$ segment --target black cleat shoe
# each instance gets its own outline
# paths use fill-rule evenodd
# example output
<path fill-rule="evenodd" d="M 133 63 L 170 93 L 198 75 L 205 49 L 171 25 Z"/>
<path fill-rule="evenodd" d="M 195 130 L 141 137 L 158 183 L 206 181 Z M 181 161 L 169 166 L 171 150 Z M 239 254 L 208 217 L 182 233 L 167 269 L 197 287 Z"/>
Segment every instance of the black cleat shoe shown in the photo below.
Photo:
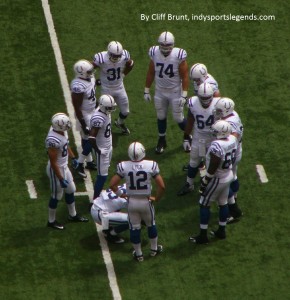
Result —
<path fill-rule="evenodd" d="M 150 256 L 153 257 L 154 257 L 163 252 L 163 247 L 162 245 L 158 245 L 157 248 L 157 250 L 155 250 L 151 249 L 150 252 Z"/>
<path fill-rule="evenodd" d="M 227 224 L 229 224 L 237 222 L 241 219 L 240 218 L 243 214 L 241 210 L 238 206 L 237 203 L 233 203 L 235 204 L 230 204 L 228 205 L 229 209 L 229 215 L 230 215 L 227 219 Z"/>
<path fill-rule="evenodd" d="M 59 223 L 55 220 L 54 222 L 49 222 L 47 223 L 47 227 L 50 227 L 58 230 L 62 230 L 64 229 L 64 225 L 63 225 Z"/>
<path fill-rule="evenodd" d="M 226 237 L 226 232 L 223 230 L 217 229 L 219 230 L 214 231 L 210 231 L 210 234 L 214 237 L 216 237 L 220 239 L 225 239 Z"/>
<path fill-rule="evenodd" d="M 166 140 L 165 137 L 159 137 L 159 138 L 155 151 L 156 154 L 161 154 L 165 151 L 164 150 L 167 146 Z"/>
<path fill-rule="evenodd" d="M 137 256 L 135 250 L 134 250 L 132 254 L 134 259 L 139 262 L 143 262 L 144 260 L 144 259 L 143 255 L 141 255 Z"/>
<path fill-rule="evenodd" d="M 83 178 L 87 178 L 87 176 L 84 169 L 84 165 L 83 163 L 79 163 L 79 165 L 76 170 L 79 175 Z"/>
<path fill-rule="evenodd" d="M 208 244 L 209 242 L 208 237 L 206 236 L 199 235 L 197 236 L 193 237 L 195 236 L 188 237 L 190 238 L 188 240 L 194 243 L 199 244 Z"/>
<path fill-rule="evenodd" d="M 97 170 L 97 167 L 96 162 L 95 164 L 92 160 L 91 162 L 87 162 L 86 165 L 86 167 L 84 168 L 91 170 Z"/>
<path fill-rule="evenodd" d="M 69 221 L 74 222 L 86 222 L 90 221 L 86 218 L 77 214 L 75 214 L 77 215 L 73 217 L 69 215 L 68 218 Z"/>
<path fill-rule="evenodd" d="M 177 194 L 178 196 L 182 196 L 187 194 L 194 190 L 194 185 L 190 185 L 187 181 L 186 184 L 179 190 Z"/>
<path fill-rule="evenodd" d="M 117 235 L 113 235 L 110 233 L 110 229 L 108 230 L 103 230 L 103 233 L 107 241 L 115 244 L 119 244 L 124 243 L 124 239 L 123 239 Z"/>
<path fill-rule="evenodd" d="M 115 124 L 117 128 L 121 129 L 122 134 L 125 135 L 130 135 L 130 131 L 126 126 L 125 124 L 119 124 L 117 120 L 115 120 Z"/>

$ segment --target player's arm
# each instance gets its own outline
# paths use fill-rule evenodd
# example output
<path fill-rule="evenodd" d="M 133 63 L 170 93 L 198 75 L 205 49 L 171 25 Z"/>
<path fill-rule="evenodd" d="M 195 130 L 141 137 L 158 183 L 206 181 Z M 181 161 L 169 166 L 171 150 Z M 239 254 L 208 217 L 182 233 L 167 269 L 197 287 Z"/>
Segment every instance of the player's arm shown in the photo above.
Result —
<path fill-rule="evenodd" d="M 163 179 L 161 175 L 159 174 L 157 175 L 156 175 L 154 179 L 155 179 L 156 187 L 157 187 L 156 192 L 156 196 L 151 196 L 149 199 L 153 201 L 159 201 L 162 197 L 164 195 L 165 189 L 165 184 Z"/>
<path fill-rule="evenodd" d="M 99 131 L 99 128 L 97 127 L 92 127 L 89 132 L 89 136 L 88 139 L 91 144 L 93 149 L 98 153 L 101 154 L 101 150 L 97 147 L 96 140 L 97 135 Z"/>
<path fill-rule="evenodd" d="M 125 65 L 125 66 L 123 73 L 125 77 L 133 68 L 134 66 L 134 61 L 131 59 L 127 61 Z"/>
<path fill-rule="evenodd" d="M 154 80 L 155 74 L 155 68 L 153 60 L 150 60 L 150 61 L 147 73 L 145 85 L 145 90 L 147 87 L 149 90 Z"/>
<path fill-rule="evenodd" d="M 190 110 L 191 109 L 188 109 L 187 120 L 186 125 L 184 131 L 184 139 L 188 139 L 190 134 L 192 133 L 194 122 L 195 120 L 193 115 Z"/>
<path fill-rule="evenodd" d="M 189 88 L 189 84 L 188 65 L 186 60 L 185 60 L 181 62 L 179 66 L 179 72 L 182 83 L 182 97 L 183 95 L 184 94 L 186 98 L 187 97 L 187 93 Z M 185 94 L 186 91 L 186 96 Z"/>
<path fill-rule="evenodd" d="M 88 127 L 83 117 L 82 110 L 81 111 L 81 106 L 83 102 L 84 93 L 74 93 L 74 92 L 70 95 L 72 95 L 72 101 L 74 108 L 76 116 L 81 125 L 82 128 L 85 134 L 86 133 L 87 135 L 88 131 Z"/>
<path fill-rule="evenodd" d="M 210 160 L 209 165 L 206 172 L 206 175 L 202 178 L 200 187 L 199 191 L 201 195 L 203 195 L 207 187 L 207 186 L 214 176 L 218 168 L 221 161 L 221 158 L 217 156 L 211 152 L 210 155 Z"/>
<path fill-rule="evenodd" d="M 48 154 L 50 162 L 51 167 L 53 170 L 56 176 L 60 181 L 61 179 L 62 181 L 63 177 L 60 170 L 58 165 L 57 162 L 58 153 L 58 149 L 54 148 L 48 148 Z"/>
<path fill-rule="evenodd" d="M 213 97 L 221 97 L 220 91 L 218 90 L 216 90 L 213 95 Z"/>
<path fill-rule="evenodd" d="M 115 174 L 111 179 L 109 185 L 110 189 L 119 197 L 121 197 L 125 198 L 126 196 L 123 192 L 123 190 L 118 188 L 118 184 L 119 186 L 122 179 L 119 174 Z"/>

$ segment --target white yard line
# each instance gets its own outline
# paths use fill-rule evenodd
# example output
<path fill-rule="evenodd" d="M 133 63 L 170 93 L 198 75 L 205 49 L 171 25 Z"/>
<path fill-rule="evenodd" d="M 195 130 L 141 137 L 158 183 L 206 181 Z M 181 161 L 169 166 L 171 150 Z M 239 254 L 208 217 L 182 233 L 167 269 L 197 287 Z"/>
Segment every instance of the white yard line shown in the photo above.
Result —
<path fill-rule="evenodd" d="M 73 106 L 72 104 L 69 86 L 66 74 L 58 41 L 49 5 L 48 0 L 41 0 L 43 9 L 44 12 L 49 34 L 55 57 L 58 71 L 64 95 L 64 99 L 67 107 L 67 111 L 73 126 L 72 125 L 72 130 L 75 141 L 79 152 L 80 150 L 81 141 L 80 134 L 75 129 L 75 119 Z M 115 272 L 114 269 L 113 264 L 107 243 L 102 234 L 102 229 L 100 225 L 96 224 L 96 227 L 100 241 L 100 243 L 104 260 L 107 269 L 109 282 L 113 295 L 113 299 L 119 300 L 122 299 L 120 293 Z M 86 172 L 88 177 L 84 180 L 86 189 L 87 190 L 90 201 L 92 201 L 93 195 L 93 185 L 91 177 L 89 172 Z"/>
<path fill-rule="evenodd" d="M 269 180 L 268 179 L 264 168 L 263 165 L 256 165 L 256 170 L 258 175 L 261 182 L 262 183 L 267 183 Z"/>
<path fill-rule="evenodd" d="M 31 199 L 37 199 L 37 193 L 34 185 L 33 180 L 26 180 L 26 183 L 28 190 L 29 195 Z"/>

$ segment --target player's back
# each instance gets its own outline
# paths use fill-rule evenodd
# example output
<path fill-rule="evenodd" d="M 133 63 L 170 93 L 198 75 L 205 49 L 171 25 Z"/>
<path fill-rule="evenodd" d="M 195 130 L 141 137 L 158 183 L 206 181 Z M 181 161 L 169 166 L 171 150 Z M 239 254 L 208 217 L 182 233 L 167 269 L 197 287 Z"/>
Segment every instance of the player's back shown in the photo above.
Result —
<path fill-rule="evenodd" d="M 46 138 L 45 143 L 46 149 L 51 148 L 57 149 L 57 164 L 60 168 L 61 167 L 67 166 L 68 162 L 68 144 L 69 144 L 67 132 L 64 132 L 64 136 L 54 131 L 52 127 L 51 127 Z"/>
<path fill-rule="evenodd" d="M 117 174 L 123 178 L 125 178 L 127 190 L 127 196 L 150 196 L 152 188 L 151 181 L 152 178 L 159 174 L 159 169 L 158 165 L 155 161 L 149 160 L 143 160 L 138 162 L 132 161 L 126 161 L 120 162 L 117 166 Z"/>
<path fill-rule="evenodd" d="M 108 148 L 112 146 L 111 122 L 111 115 L 105 113 L 98 109 L 96 109 L 90 121 L 90 128 L 94 127 L 99 129 L 98 133 L 96 137 L 96 142 L 99 148 Z"/>
<path fill-rule="evenodd" d="M 230 179 L 233 175 L 231 169 L 232 171 L 232 163 L 235 161 L 238 144 L 238 142 L 237 138 L 230 134 L 227 138 L 214 140 L 211 144 L 208 150 L 206 157 L 206 163 L 208 168 L 208 163 L 210 159 L 210 153 L 212 153 L 216 156 L 220 157 L 221 161 L 217 170 L 215 174 L 216 177 L 219 178 L 221 183 Z"/>
<path fill-rule="evenodd" d="M 96 105 L 95 88 L 95 79 L 96 78 L 92 77 L 88 79 L 82 79 L 77 77 L 72 80 L 70 87 L 72 93 L 80 94 L 81 92 L 83 95 L 83 101 L 81 107 L 82 110 L 87 111 L 93 111 Z"/>

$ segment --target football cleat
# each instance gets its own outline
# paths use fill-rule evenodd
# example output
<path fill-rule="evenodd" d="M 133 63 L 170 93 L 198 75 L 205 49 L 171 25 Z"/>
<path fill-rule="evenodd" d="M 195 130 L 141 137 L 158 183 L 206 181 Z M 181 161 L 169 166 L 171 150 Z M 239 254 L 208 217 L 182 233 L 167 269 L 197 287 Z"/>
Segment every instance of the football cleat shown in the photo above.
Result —
<path fill-rule="evenodd" d="M 91 162 L 87 162 L 86 165 L 86 167 L 84 168 L 91 170 L 97 170 L 97 167 L 96 162 L 95 164 L 92 160 Z"/>
<path fill-rule="evenodd" d="M 50 227 L 58 230 L 62 230 L 64 229 L 64 225 L 63 225 L 59 223 L 55 220 L 54 222 L 49 222 L 47 223 L 47 227 Z"/>
<path fill-rule="evenodd" d="M 108 230 L 103 230 L 103 233 L 107 241 L 112 243 L 119 244 L 124 243 L 124 239 L 121 238 L 117 235 L 113 235 L 110 233 L 110 229 Z"/>
<path fill-rule="evenodd" d="M 233 203 L 235 204 L 230 204 L 228 205 L 229 209 L 229 215 L 230 215 L 227 219 L 227 224 L 229 224 L 237 222 L 241 219 L 240 218 L 243 214 L 241 210 L 238 206 L 237 203 Z"/>
<path fill-rule="evenodd" d="M 221 230 L 219 229 L 215 231 L 210 231 L 210 234 L 214 237 L 216 237 L 220 239 L 224 239 L 226 238 L 226 234 L 225 230 Z"/>
<path fill-rule="evenodd" d="M 119 121 L 115 120 L 115 124 L 117 128 L 121 129 L 121 133 L 124 135 L 130 135 L 130 130 L 127 128 L 125 124 L 121 124 L 117 122 Z"/>
<path fill-rule="evenodd" d="M 151 249 L 150 252 L 150 256 L 153 257 L 154 257 L 163 252 L 163 247 L 162 245 L 158 245 L 157 248 L 157 250 L 155 250 Z"/>
<path fill-rule="evenodd" d="M 178 196 L 182 196 L 187 194 L 194 190 L 194 185 L 190 185 L 187 181 L 186 184 L 179 190 L 177 194 Z"/>
<path fill-rule="evenodd" d="M 206 236 L 199 235 L 197 236 L 190 236 L 188 240 L 194 243 L 199 244 L 208 244 L 209 242 L 208 237 Z"/>
<path fill-rule="evenodd" d="M 74 216 L 70 216 L 69 214 L 68 219 L 68 220 L 72 222 L 86 222 L 90 221 L 88 219 L 77 214 Z"/>
<path fill-rule="evenodd" d="M 133 257 L 136 261 L 140 262 L 144 261 L 144 259 L 143 254 L 138 256 L 137 255 L 135 249 L 132 253 Z"/>
<path fill-rule="evenodd" d="M 83 163 L 79 163 L 79 165 L 76 170 L 79 175 L 83 178 L 87 178 L 87 176 L 84 169 L 84 165 Z"/>
<path fill-rule="evenodd" d="M 164 150 L 167 146 L 166 140 L 165 137 L 159 137 L 159 138 L 155 151 L 156 154 L 161 154 L 165 151 Z"/>

